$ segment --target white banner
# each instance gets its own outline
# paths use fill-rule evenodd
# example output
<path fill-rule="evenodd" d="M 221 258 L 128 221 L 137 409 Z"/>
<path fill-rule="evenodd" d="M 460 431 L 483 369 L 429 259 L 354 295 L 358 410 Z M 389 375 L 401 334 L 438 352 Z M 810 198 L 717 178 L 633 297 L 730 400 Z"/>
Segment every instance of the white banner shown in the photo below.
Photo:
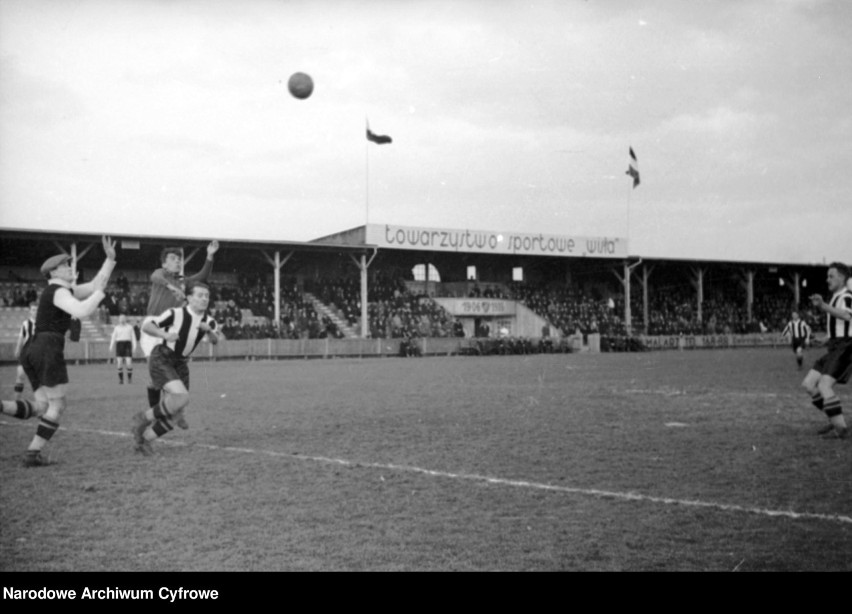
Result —
<path fill-rule="evenodd" d="M 467 298 L 448 298 L 442 297 L 433 299 L 437 302 L 454 316 L 482 317 L 513 316 L 516 314 L 516 302 L 511 300 L 495 299 Z"/>
<path fill-rule="evenodd" d="M 383 248 L 436 251 L 473 252 L 497 254 L 510 254 L 577 257 L 624 258 L 628 256 L 627 239 L 616 237 L 590 237 L 563 235 L 532 234 L 461 229 L 449 229 L 371 224 L 366 227 L 366 243 Z"/>

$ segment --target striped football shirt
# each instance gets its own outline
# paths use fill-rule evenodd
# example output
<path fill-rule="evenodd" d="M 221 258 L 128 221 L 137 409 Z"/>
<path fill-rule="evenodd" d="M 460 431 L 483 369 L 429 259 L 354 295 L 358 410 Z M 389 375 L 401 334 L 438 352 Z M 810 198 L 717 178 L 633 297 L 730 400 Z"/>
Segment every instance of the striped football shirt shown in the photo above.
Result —
<path fill-rule="evenodd" d="M 827 334 L 830 339 L 847 339 L 852 338 L 852 322 L 836 317 L 827 312 Z M 833 295 L 830 302 L 830 306 L 847 312 L 852 313 L 852 292 L 848 289 L 844 288 Z"/>
<path fill-rule="evenodd" d="M 21 345 L 26 344 L 29 339 L 31 339 L 34 333 L 35 323 L 34 319 L 26 319 L 22 324 L 21 329 L 19 334 L 21 341 Z"/>
<path fill-rule="evenodd" d="M 198 328 L 201 323 L 206 323 L 213 331 L 218 328 L 217 322 L 206 314 L 198 315 L 186 306 L 169 309 L 151 321 L 164 331 L 176 331 L 179 336 L 174 342 L 163 339 L 158 342 L 167 346 L 179 356 L 188 357 L 192 353 L 206 333 Z"/>
<path fill-rule="evenodd" d="M 801 320 L 790 320 L 782 332 L 782 336 L 789 334 L 794 338 L 809 338 L 810 336 L 811 330 L 809 326 L 805 321 L 800 319 Z"/>

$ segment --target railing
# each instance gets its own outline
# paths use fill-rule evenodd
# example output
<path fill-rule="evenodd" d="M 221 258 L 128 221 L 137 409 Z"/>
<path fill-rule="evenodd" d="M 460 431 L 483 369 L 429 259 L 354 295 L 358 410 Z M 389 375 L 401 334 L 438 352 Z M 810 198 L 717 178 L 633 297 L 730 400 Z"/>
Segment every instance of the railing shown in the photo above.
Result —
<path fill-rule="evenodd" d="M 384 357 L 399 356 L 402 339 L 244 339 L 224 340 L 216 345 L 203 341 L 192 358 L 203 360 L 230 359 L 298 359 L 348 357 Z M 787 342 L 772 333 L 766 334 L 686 336 L 632 337 L 634 348 L 638 342 L 644 350 L 692 350 L 697 349 L 787 346 Z M 422 356 L 483 354 L 482 349 L 493 347 L 497 339 L 453 338 L 416 338 Z M 82 339 L 78 342 L 65 341 L 65 357 L 68 362 L 107 362 L 113 358 L 113 353 L 109 351 L 109 342 Z M 564 347 L 557 351 L 583 352 L 617 351 L 621 348 L 628 349 L 627 344 L 611 343 L 612 338 L 603 338 L 589 334 L 586 345 L 571 337 L 561 341 L 570 344 L 570 349 Z M 0 343 L 0 364 L 14 363 L 14 343 Z M 540 338 L 530 338 L 534 351 L 539 351 Z"/>

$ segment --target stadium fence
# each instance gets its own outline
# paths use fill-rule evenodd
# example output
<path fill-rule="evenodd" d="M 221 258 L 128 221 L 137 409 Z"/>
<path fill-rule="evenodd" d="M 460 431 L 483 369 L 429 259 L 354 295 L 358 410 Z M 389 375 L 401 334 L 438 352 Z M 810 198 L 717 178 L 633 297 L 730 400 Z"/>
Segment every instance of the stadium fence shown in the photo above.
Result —
<path fill-rule="evenodd" d="M 196 360 L 241 359 L 298 359 L 352 357 L 381 357 L 400 356 L 400 346 L 404 339 L 325 339 L 240 339 L 224 340 L 215 345 L 204 341 L 192 356 Z M 775 347 L 788 344 L 774 334 L 637 336 L 631 337 L 602 337 L 591 333 L 584 345 L 577 339 L 570 339 L 570 345 L 555 350 L 561 352 L 583 352 L 657 350 L 688 350 L 749 347 Z M 452 338 L 418 338 L 419 354 L 425 356 L 512 353 L 499 350 L 500 346 L 498 339 Z M 65 353 L 68 362 L 109 362 L 114 358 L 109 349 L 109 342 L 85 339 L 78 342 L 66 340 Z M 15 343 L 0 343 L 0 363 L 15 363 Z M 538 353 L 540 338 L 530 339 L 534 351 Z"/>

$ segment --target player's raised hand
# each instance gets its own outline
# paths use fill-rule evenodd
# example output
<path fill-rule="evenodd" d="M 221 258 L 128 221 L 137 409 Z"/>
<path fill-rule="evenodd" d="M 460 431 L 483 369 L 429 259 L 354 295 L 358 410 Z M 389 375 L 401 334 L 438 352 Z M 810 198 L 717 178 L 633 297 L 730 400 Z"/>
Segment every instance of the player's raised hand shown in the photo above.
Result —
<path fill-rule="evenodd" d="M 102 243 L 105 253 L 110 260 L 116 260 L 116 250 L 115 248 L 116 242 L 107 236 L 102 236 Z"/>
<path fill-rule="evenodd" d="M 218 251 L 219 247 L 219 243 L 217 240 L 213 240 L 207 247 L 207 252 L 208 256 L 212 256 Z"/>

